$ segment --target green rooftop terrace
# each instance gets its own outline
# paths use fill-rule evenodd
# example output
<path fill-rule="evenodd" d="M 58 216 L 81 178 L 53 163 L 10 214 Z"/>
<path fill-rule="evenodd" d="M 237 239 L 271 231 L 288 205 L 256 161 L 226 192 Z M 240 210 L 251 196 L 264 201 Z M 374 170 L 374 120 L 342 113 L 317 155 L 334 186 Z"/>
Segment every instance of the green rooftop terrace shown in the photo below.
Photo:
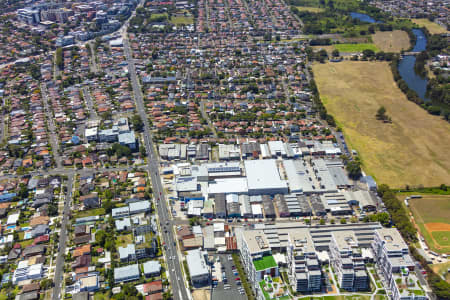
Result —
<path fill-rule="evenodd" d="M 265 256 L 260 259 L 254 260 L 253 263 L 255 267 L 256 271 L 260 271 L 265 270 L 271 268 L 277 267 L 275 260 L 272 255 L 268 255 L 270 256 Z"/>

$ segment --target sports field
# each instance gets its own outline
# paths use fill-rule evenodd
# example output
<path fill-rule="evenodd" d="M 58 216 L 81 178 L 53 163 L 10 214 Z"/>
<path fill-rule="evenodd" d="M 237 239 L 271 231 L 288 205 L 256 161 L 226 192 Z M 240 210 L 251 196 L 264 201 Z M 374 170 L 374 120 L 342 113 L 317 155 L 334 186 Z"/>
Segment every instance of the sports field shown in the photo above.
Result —
<path fill-rule="evenodd" d="M 414 217 L 415 222 L 418 227 L 420 232 L 425 239 L 428 246 L 436 252 L 445 253 L 450 252 L 450 195 L 423 195 L 423 198 L 413 199 L 409 199 L 409 205 Z"/>
<path fill-rule="evenodd" d="M 367 43 L 360 43 L 356 44 L 335 44 L 334 47 L 341 52 L 350 53 L 358 53 L 368 49 L 369 50 L 373 50 L 374 52 L 378 52 L 379 50 L 375 44 Z"/>
<path fill-rule="evenodd" d="M 344 61 L 339 63 L 313 64 L 313 70 L 315 79 L 323 102 L 329 113 L 334 116 L 338 124 L 343 130 L 350 149 L 357 150 L 363 163 L 363 169 L 377 180 L 378 184 L 385 183 L 392 187 L 419 186 L 437 186 L 443 183 L 450 184 L 450 161 L 447 156 L 450 151 L 450 124 L 439 117 L 431 115 L 417 105 L 407 100 L 406 96 L 399 90 L 394 81 L 389 66 L 387 62 Z M 380 106 L 384 106 L 392 120 L 392 124 L 384 123 L 376 119 L 375 115 Z"/>
<path fill-rule="evenodd" d="M 402 50 L 407 50 L 410 46 L 410 42 L 408 34 L 404 31 L 400 30 L 395 30 L 393 31 L 379 31 L 371 35 L 372 39 L 374 43 L 381 51 L 388 52 L 399 52 Z"/>
<path fill-rule="evenodd" d="M 423 19 L 410 19 L 417 25 L 426 27 L 431 34 L 439 34 L 448 32 L 445 28 L 425 18 L 421 18 Z"/>

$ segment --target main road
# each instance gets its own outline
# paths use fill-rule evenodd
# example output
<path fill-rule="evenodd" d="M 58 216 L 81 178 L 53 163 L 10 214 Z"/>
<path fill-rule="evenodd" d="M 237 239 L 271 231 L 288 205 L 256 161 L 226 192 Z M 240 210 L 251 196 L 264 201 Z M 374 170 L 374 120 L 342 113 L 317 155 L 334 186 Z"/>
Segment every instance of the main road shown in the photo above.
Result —
<path fill-rule="evenodd" d="M 135 66 L 128 39 L 126 35 L 126 30 L 123 33 L 123 41 L 125 56 L 128 63 L 128 69 L 130 77 L 137 109 L 144 124 L 144 133 L 143 131 L 144 144 L 147 154 L 148 165 L 157 212 L 159 217 L 162 240 L 165 244 L 164 248 L 165 250 L 167 268 L 172 288 L 174 299 L 186 300 L 191 298 L 187 291 L 181 269 L 181 265 L 177 253 L 176 238 L 173 233 L 172 228 L 172 221 L 170 218 L 164 192 L 163 186 L 161 182 L 159 170 L 159 159 L 154 147 L 144 104 L 143 97 L 140 85 L 138 81 Z"/>

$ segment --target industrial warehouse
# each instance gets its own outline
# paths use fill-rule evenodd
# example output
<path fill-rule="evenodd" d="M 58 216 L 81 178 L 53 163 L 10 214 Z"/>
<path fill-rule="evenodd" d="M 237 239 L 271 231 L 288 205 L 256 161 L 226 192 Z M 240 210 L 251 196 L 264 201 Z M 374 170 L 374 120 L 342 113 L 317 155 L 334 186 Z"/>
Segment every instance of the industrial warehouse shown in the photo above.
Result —
<path fill-rule="evenodd" d="M 376 211 L 378 199 L 375 194 L 367 188 L 356 187 L 348 177 L 341 160 L 328 158 L 318 158 L 304 159 L 299 157 L 292 159 L 284 158 L 280 155 L 276 158 L 192 164 L 188 162 L 171 164 L 164 168 L 163 172 L 173 193 L 172 199 L 177 199 L 188 217 L 197 216 L 202 216 L 206 218 L 264 218 L 269 219 L 293 217 L 324 216 L 343 216 L 354 215 L 355 207 L 362 211 Z"/>

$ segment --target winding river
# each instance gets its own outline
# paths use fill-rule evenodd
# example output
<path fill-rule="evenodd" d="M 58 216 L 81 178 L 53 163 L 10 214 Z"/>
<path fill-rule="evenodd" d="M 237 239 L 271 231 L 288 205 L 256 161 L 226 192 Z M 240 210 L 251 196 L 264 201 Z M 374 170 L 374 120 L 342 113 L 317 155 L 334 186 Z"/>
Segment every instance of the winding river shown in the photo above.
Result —
<path fill-rule="evenodd" d="M 414 68 L 416 57 L 411 55 L 408 55 L 403 57 L 400 61 L 398 68 L 400 74 L 402 78 L 406 83 L 410 89 L 414 90 L 419 96 L 423 101 L 429 100 L 425 95 L 426 93 L 428 81 L 426 77 L 424 78 L 416 74 Z M 417 40 L 412 52 L 420 52 L 426 50 L 427 39 L 422 30 L 418 29 L 413 29 L 413 33 L 416 35 Z"/>
<path fill-rule="evenodd" d="M 409 88 L 415 91 L 421 99 L 425 101 L 430 100 L 425 96 L 428 82 L 427 78 L 420 77 L 415 71 L 414 68 L 416 57 L 412 55 L 406 55 L 400 60 L 398 68 L 401 77 L 405 81 Z M 425 35 L 422 30 L 418 29 L 414 29 L 412 30 L 416 38 L 416 42 L 413 49 L 410 51 L 415 52 L 420 52 L 425 50 L 427 43 L 427 39 Z M 350 14 L 352 18 L 355 18 L 368 23 L 379 23 L 375 19 L 365 14 L 353 12 Z"/>

